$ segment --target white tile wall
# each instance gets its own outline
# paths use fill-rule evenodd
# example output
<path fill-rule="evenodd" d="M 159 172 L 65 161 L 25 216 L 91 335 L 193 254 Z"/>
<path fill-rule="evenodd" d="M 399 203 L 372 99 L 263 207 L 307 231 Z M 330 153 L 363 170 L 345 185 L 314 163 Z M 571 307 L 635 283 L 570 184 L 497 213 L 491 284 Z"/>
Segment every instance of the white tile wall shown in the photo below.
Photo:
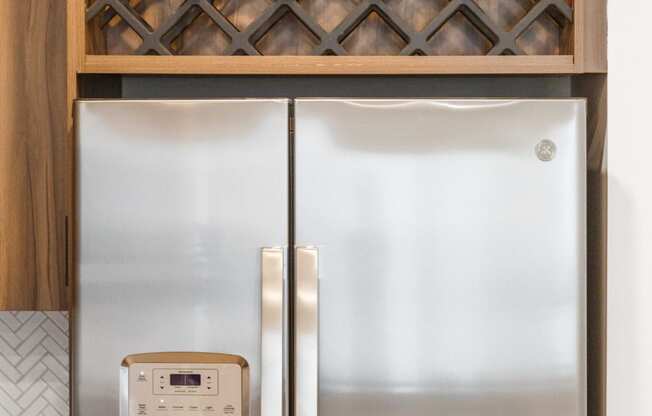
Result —
<path fill-rule="evenodd" d="M 68 342 L 68 312 L 15 312 L 0 312 L 0 416 L 69 416 L 69 392 L 68 383 L 69 365 Z"/>

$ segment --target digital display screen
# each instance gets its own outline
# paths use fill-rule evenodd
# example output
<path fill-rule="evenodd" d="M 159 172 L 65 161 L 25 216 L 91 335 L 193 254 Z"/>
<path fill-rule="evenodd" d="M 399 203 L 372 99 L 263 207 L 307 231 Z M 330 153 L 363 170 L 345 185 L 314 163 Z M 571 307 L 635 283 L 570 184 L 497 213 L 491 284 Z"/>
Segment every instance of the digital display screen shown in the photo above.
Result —
<path fill-rule="evenodd" d="M 200 386 L 201 382 L 201 374 L 170 374 L 170 386 Z"/>

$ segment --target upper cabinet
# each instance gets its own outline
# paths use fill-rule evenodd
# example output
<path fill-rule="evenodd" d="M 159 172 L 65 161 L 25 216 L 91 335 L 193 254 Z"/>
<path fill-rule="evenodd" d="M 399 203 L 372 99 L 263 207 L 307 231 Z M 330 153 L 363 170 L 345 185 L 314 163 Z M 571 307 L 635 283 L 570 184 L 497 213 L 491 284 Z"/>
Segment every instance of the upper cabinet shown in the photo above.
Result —
<path fill-rule="evenodd" d="M 235 74 L 526 74 L 606 72 L 606 0 L 239 0 L 68 0 L 70 40 L 75 49 L 77 72 L 88 73 Z"/>

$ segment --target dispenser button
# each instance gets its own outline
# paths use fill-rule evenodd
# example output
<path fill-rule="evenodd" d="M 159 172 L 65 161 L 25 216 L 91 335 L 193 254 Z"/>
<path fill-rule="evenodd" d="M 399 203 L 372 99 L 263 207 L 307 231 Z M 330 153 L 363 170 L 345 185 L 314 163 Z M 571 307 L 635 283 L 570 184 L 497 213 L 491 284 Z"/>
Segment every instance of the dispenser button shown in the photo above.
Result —
<path fill-rule="evenodd" d="M 168 407 L 165 400 L 164 399 L 160 399 L 156 407 L 156 410 L 159 411 L 167 411 L 168 409 Z"/>

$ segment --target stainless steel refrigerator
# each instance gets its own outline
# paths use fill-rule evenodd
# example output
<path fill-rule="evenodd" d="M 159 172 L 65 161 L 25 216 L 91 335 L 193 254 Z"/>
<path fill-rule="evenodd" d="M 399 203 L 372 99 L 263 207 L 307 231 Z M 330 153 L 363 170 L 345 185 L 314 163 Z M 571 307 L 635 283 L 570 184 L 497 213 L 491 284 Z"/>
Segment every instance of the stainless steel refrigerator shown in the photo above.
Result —
<path fill-rule="evenodd" d="M 81 101 L 77 103 L 78 286 L 75 313 L 73 394 L 76 415 L 117 416 L 120 360 L 128 354 L 155 351 L 207 351 L 242 355 L 251 366 L 250 411 L 251 416 L 395 416 L 478 416 L 582 416 L 586 414 L 586 292 L 585 104 L 583 100 L 409 100 L 299 99 L 295 100 Z"/>

